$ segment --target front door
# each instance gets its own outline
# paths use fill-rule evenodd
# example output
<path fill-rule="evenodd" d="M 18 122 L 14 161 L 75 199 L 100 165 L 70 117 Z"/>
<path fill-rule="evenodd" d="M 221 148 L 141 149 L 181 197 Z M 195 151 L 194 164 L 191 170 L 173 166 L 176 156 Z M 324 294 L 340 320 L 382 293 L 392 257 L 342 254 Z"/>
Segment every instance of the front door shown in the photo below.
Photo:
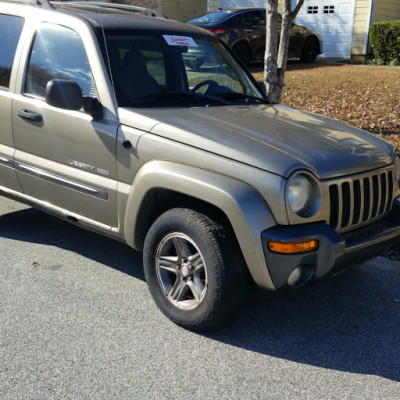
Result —
<path fill-rule="evenodd" d="M 17 68 L 13 67 L 16 52 L 20 37 L 24 24 L 24 19 L 18 16 L 10 15 L 0 14 L 0 35 L 1 39 L 0 44 L 0 187 L 5 187 L 13 190 L 20 191 L 20 186 L 13 166 L 14 144 L 12 133 L 12 128 L 11 113 L 13 90 Z"/>
<path fill-rule="evenodd" d="M 15 165 L 20 183 L 25 194 L 65 210 L 70 213 L 85 217 L 109 227 L 117 226 L 116 176 L 116 143 L 117 123 L 103 119 L 94 119 L 82 110 L 71 111 L 53 107 L 45 102 L 45 92 L 47 83 L 53 79 L 69 79 L 78 83 L 84 96 L 100 97 L 96 85 L 96 78 L 93 74 L 82 39 L 76 31 L 56 24 L 42 23 L 35 34 L 28 59 L 21 92 L 13 101 L 13 125 L 15 144 Z"/>

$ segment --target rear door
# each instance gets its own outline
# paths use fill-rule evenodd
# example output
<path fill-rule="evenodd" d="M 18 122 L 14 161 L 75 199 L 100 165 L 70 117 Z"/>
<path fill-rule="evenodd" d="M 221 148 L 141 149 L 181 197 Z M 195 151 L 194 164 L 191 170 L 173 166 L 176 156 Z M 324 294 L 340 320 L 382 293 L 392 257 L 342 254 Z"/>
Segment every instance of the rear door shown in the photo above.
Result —
<path fill-rule="evenodd" d="M 241 28 L 244 36 L 250 45 L 251 50 L 253 57 L 265 52 L 266 30 L 266 26 L 265 15 L 259 10 L 254 10 L 252 11 L 248 11 L 241 14 Z"/>
<path fill-rule="evenodd" d="M 116 165 L 116 137 L 118 122 L 109 117 L 94 119 L 82 110 L 71 111 L 53 107 L 45 102 L 45 92 L 47 83 L 53 79 L 69 79 L 78 83 L 84 96 L 96 97 L 102 102 L 107 95 L 104 83 L 104 74 L 99 67 L 99 50 L 93 48 L 95 41 L 89 42 L 93 32 L 84 32 L 56 23 L 43 22 L 37 26 L 30 46 L 26 51 L 26 66 L 20 80 L 20 92 L 15 98 L 12 112 L 15 143 L 15 165 L 20 182 L 25 194 L 65 210 L 70 214 L 88 218 L 91 225 L 95 222 L 102 228 L 106 230 L 117 225 L 117 212 L 116 189 L 117 184 Z M 92 55 L 88 57 L 88 48 Z"/>
<path fill-rule="evenodd" d="M 20 188 L 15 171 L 13 168 L 14 142 L 12 134 L 11 108 L 12 106 L 12 94 L 14 87 L 18 61 L 14 61 L 25 20 L 21 17 L 13 15 L 0 14 L 0 110 L 0 185 L 20 192 Z"/>

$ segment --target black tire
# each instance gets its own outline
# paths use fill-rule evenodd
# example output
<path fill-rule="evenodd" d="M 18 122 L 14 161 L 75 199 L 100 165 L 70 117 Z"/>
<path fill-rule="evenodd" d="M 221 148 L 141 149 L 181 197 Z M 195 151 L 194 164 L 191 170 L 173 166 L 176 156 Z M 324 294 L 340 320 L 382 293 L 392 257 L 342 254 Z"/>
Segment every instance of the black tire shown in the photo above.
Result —
<path fill-rule="evenodd" d="M 244 65 L 249 65 L 251 61 L 251 51 L 248 45 L 244 42 L 240 42 L 236 44 L 235 44 L 232 49 L 235 54 L 240 58 Z"/>
<path fill-rule="evenodd" d="M 303 47 L 302 55 L 300 57 L 300 61 L 304 63 L 309 63 L 314 62 L 319 53 L 319 50 L 320 46 L 318 41 L 316 38 L 310 37 L 312 38 L 307 39 Z"/>
<path fill-rule="evenodd" d="M 151 294 L 159 309 L 173 322 L 187 329 L 195 331 L 203 331 L 213 329 L 222 324 L 236 312 L 245 295 L 249 280 L 247 270 L 240 252 L 237 247 L 236 241 L 231 240 L 224 228 L 205 215 L 193 210 L 182 208 L 176 208 L 168 211 L 159 217 L 151 227 L 146 237 L 144 247 L 144 270 L 147 283 Z"/>

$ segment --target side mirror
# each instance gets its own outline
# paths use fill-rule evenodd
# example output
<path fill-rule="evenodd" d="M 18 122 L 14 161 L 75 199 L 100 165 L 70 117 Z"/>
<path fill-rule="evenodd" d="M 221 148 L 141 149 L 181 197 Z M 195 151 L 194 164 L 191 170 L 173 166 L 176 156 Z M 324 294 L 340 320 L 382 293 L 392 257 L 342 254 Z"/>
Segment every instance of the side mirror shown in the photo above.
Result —
<path fill-rule="evenodd" d="M 76 83 L 70 80 L 59 79 L 55 79 L 48 82 L 46 87 L 45 98 L 46 102 L 50 105 L 59 108 L 70 110 L 79 110 L 83 105 L 83 99 L 82 92 L 80 86 Z"/>
<path fill-rule="evenodd" d="M 84 111 L 89 114 L 94 118 L 103 118 L 103 109 L 99 101 L 95 98 L 83 96 L 80 86 L 75 82 L 71 80 L 61 79 L 53 79 L 47 83 L 45 95 L 45 100 L 49 105 L 60 108 L 70 110 L 78 110 L 83 107 Z"/>

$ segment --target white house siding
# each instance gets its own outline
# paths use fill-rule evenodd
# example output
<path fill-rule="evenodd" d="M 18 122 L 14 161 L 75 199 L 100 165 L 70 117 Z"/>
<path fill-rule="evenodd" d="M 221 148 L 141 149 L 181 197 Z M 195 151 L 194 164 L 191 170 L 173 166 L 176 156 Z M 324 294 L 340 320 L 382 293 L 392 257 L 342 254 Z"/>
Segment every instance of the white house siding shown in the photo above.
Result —
<path fill-rule="evenodd" d="M 352 48 L 351 52 L 352 56 L 362 56 L 366 54 L 367 46 L 367 40 L 369 28 L 371 20 L 371 16 L 373 3 L 373 0 L 358 0 L 356 5 L 354 21 L 354 25 L 352 43 Z"/>
<path fill-rule="evenodd" d="M 191 1 L 183 0 L 161 0 L 161 11 L 169 18 L 175 20 L 184 22 L 191 19 L 195 18 L 203 14 L 207 11 L 207 2 L 203 0 L 189 0 Z"/>
<path fill-rule="evenodd" d="M 400 0 L 357 0 L 354 22 L 354 30 L 352 46 L 352 57 L 357 59 L 357 56 L 363 56 L 367 53 L 368 35 L 370 23 L 400 19 Z"/>
<path fill-rule="evenodd" d="M 350 58 L 351 50 L 354 18 L 355 4 L 356 0 L 305 0 L 304 4 L 299 13 L 296 19 L 297 23 L 311 28 L 321 33 L 321 37 L 323 41 L 323 57 L 329 57 Z"/>
<path fill-rule="evenodd" d="M 375 14 L 373 22 L 378 22 L 394 20 L 400 19 L 400 0 L 376 0 L 375 9 Z"/>

